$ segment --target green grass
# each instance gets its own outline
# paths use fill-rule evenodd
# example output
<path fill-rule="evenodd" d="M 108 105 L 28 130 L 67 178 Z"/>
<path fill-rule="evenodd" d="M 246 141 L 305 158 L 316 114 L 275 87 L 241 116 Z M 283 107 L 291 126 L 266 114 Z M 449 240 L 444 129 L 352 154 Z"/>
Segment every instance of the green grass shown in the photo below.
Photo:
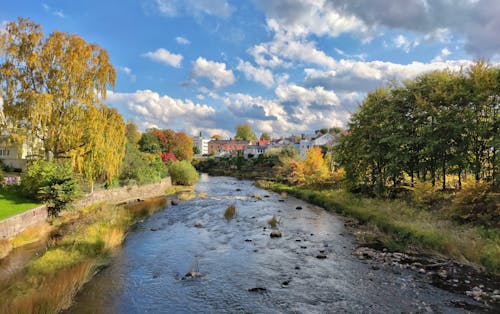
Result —
<path fill-rule="evenodd" d="M 41 204 L 25 198 L 20 195 L 14 191 L 7 189 L 0 189 L 0 220 L 4 219 L 17 214 L 36 207 L 41 205 Z"/>
<path fill-rule="evenodd" d="M 284 192 L 345 216 L 353 217 L 363 224 L 370 227 L 381 241 L 388 247 L 395 250 L 403 250 L 416 247 L 422 251 L 446 255 L 460 261 L 474 264 L 492 273 L 500 274 L 500 230 L 494 228 L 480 227 L 469 225 L 460 225 L 439 213 L 414 208 L 402 200 L 394 200 L 367 198 L 352 194 L 344 190 L 314 190 L 300 187 L 268 182 L 259 181 L 257 185 L 280 193 Z"/>

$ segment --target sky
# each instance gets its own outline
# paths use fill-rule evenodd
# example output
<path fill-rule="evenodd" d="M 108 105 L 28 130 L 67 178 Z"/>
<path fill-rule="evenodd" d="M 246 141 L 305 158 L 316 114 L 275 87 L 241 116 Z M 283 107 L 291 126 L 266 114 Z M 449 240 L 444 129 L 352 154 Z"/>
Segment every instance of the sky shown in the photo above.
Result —
<path fill-rule="evenodd" d="M 500 59 L 500 0 L 199 0 L 123 0 L 119 1 L 17 0 L 0 0 L 0 24 L 25 16 L 42 25 L 46 36 L 55 30 L 77 34 L 107 50 L 117 73 L 116 86 L 108 92 L 106 104 L 119 110 L 125 120 L 131 119 L 143 130 L 152 127 L 182 131 L 191 134 L 234 136 L 235 125 L 248 122 L 256 133 L 266 132 L 274 136 L 308 133 L 321 128 L 336 126 L 346 127 L 350 116 L 358 108 L 366 93 L 391 81 L 410 79 L 424 72 L 445 68 L 458 69 L 482 57 L 495 63 Z"/>

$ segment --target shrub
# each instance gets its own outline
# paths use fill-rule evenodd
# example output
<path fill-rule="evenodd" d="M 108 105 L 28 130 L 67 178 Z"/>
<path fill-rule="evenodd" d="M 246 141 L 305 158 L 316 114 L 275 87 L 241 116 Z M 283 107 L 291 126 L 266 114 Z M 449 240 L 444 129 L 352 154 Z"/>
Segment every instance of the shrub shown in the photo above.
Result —
<path fill-rule="evenodd" d="M 490 187 L 488 183 L 482 182 L 479 183 L 467 184 L 459 191 L 457 193 L 452 201 L 452 205 L 450 209 L 451 217 L 458 221 L 466 223 L 470 222 L 493 226 L 500 226 L 500 209 L 497 205 L 494 194 L 490 192 Z"/>
<path fill-rule="evenodd" d="M 281 223 L 281 219 L 277 218 L 274 214 L 267 222 L 267 224 L 269 224 L 272 228 L 276 228 L 278 224 L 279 225 Z"/>
<path fill-rule="evenodd" d="M 21 177 L 21 191 L 28 197 L 47 203 L 50 215 L 55 216 L 70 203 L 75 199 L 77 192 L 77 183 L 69 163 L 48 162 L 43 160 L 39 160 L 31 163 Z"/>
<path fill-rule="evenodd" d="M 435 189 L 430 182 L 416 182 L 414 188 L 408 188 L 413 191 L 413 195 L 412 199 L 416 206 L 425 209 L 436 209 L 443 200 L 443 195 Z"/>
<path fill-rule="evenodd" d="M 198 174 L 195 168 L 187 161 L 183 160 L 184 161 L 175 162 L 170 166 L 169 171 L 173 184 L 182 185 L 195 185 L 198 179 Z"/>

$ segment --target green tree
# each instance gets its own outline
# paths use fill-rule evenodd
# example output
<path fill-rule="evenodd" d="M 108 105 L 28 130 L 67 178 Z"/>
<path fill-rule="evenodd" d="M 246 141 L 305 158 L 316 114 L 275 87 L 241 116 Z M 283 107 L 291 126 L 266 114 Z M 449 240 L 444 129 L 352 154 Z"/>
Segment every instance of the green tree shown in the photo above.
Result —
<path fill-rule="evenodd" d="M 257 139 L 255 132 L 253 132 L 250 125 L 246 123 L 246 124 L 237 125 L 236 128 L 236 132 L 235 139 L 238 140 L 243 140 L 256 141 Z"/>
<path fill-rule="evenodd" d="M 260 140 L 264 140 L 269 141 L 271 140 L 271 136 L 266 132 L 263 132 L 261 135 Z"/>

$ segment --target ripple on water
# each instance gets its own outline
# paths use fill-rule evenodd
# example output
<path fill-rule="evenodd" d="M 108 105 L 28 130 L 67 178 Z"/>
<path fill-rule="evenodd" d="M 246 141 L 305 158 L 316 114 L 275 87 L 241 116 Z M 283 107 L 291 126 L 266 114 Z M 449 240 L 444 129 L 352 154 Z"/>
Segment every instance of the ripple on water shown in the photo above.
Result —
<path fill-rule="evenodd" d="M 351 236 L 338 236 L 346 233 L 342 223 L 333 215 L 317 207 L 289 197 L 283 202 L 278 202 L 281 196 L 258 189 L 249 182 L 225 177 L 202 176 L 196 190 L 207 193 L 208 197 L 181 202 L 179 205 L 157 213 L 140 224 L 145 229 L 131 232 L 121 251 L 112 264 L 87 285 L 78 296 L 71 313 L 142 313 L 146 312 L 159 313 L 258 313 L 393 312 L 425 310 L 426 305 L 437 311 L 455 313 L 461 310 L 445 305 L 451 300 L 461 300 L 461 296 L 453 295 L 416 280 L 412 272 L 401 270 L 399 275 L 385 268 L 376 271 L 350 254 L 355 245 Z M 283 234 L 283 238 L 271 239 L 267 220 L 274 215 L 281 217 L 282 223 L 278 226 Z M 194 261 L 198 262 L 198 269 L 204 278 L 180 279 L 191 269 Z M 223 211 L 231 204 L 235 204 L 237 209 L 236 218 L 228 222 L 223 217 Z M 267 288 L 262 292 L 252 292 L 248 290 L 260 287 Z M 252 195 L 268 195 L 258 201 Z M 317 259 L 318 254 L 324 254 L 326 259 Z M 153 232 L 149 229 L 159 226 L 159 230 Z M 197 222 L 203 226 L 194 227 Z"/>

